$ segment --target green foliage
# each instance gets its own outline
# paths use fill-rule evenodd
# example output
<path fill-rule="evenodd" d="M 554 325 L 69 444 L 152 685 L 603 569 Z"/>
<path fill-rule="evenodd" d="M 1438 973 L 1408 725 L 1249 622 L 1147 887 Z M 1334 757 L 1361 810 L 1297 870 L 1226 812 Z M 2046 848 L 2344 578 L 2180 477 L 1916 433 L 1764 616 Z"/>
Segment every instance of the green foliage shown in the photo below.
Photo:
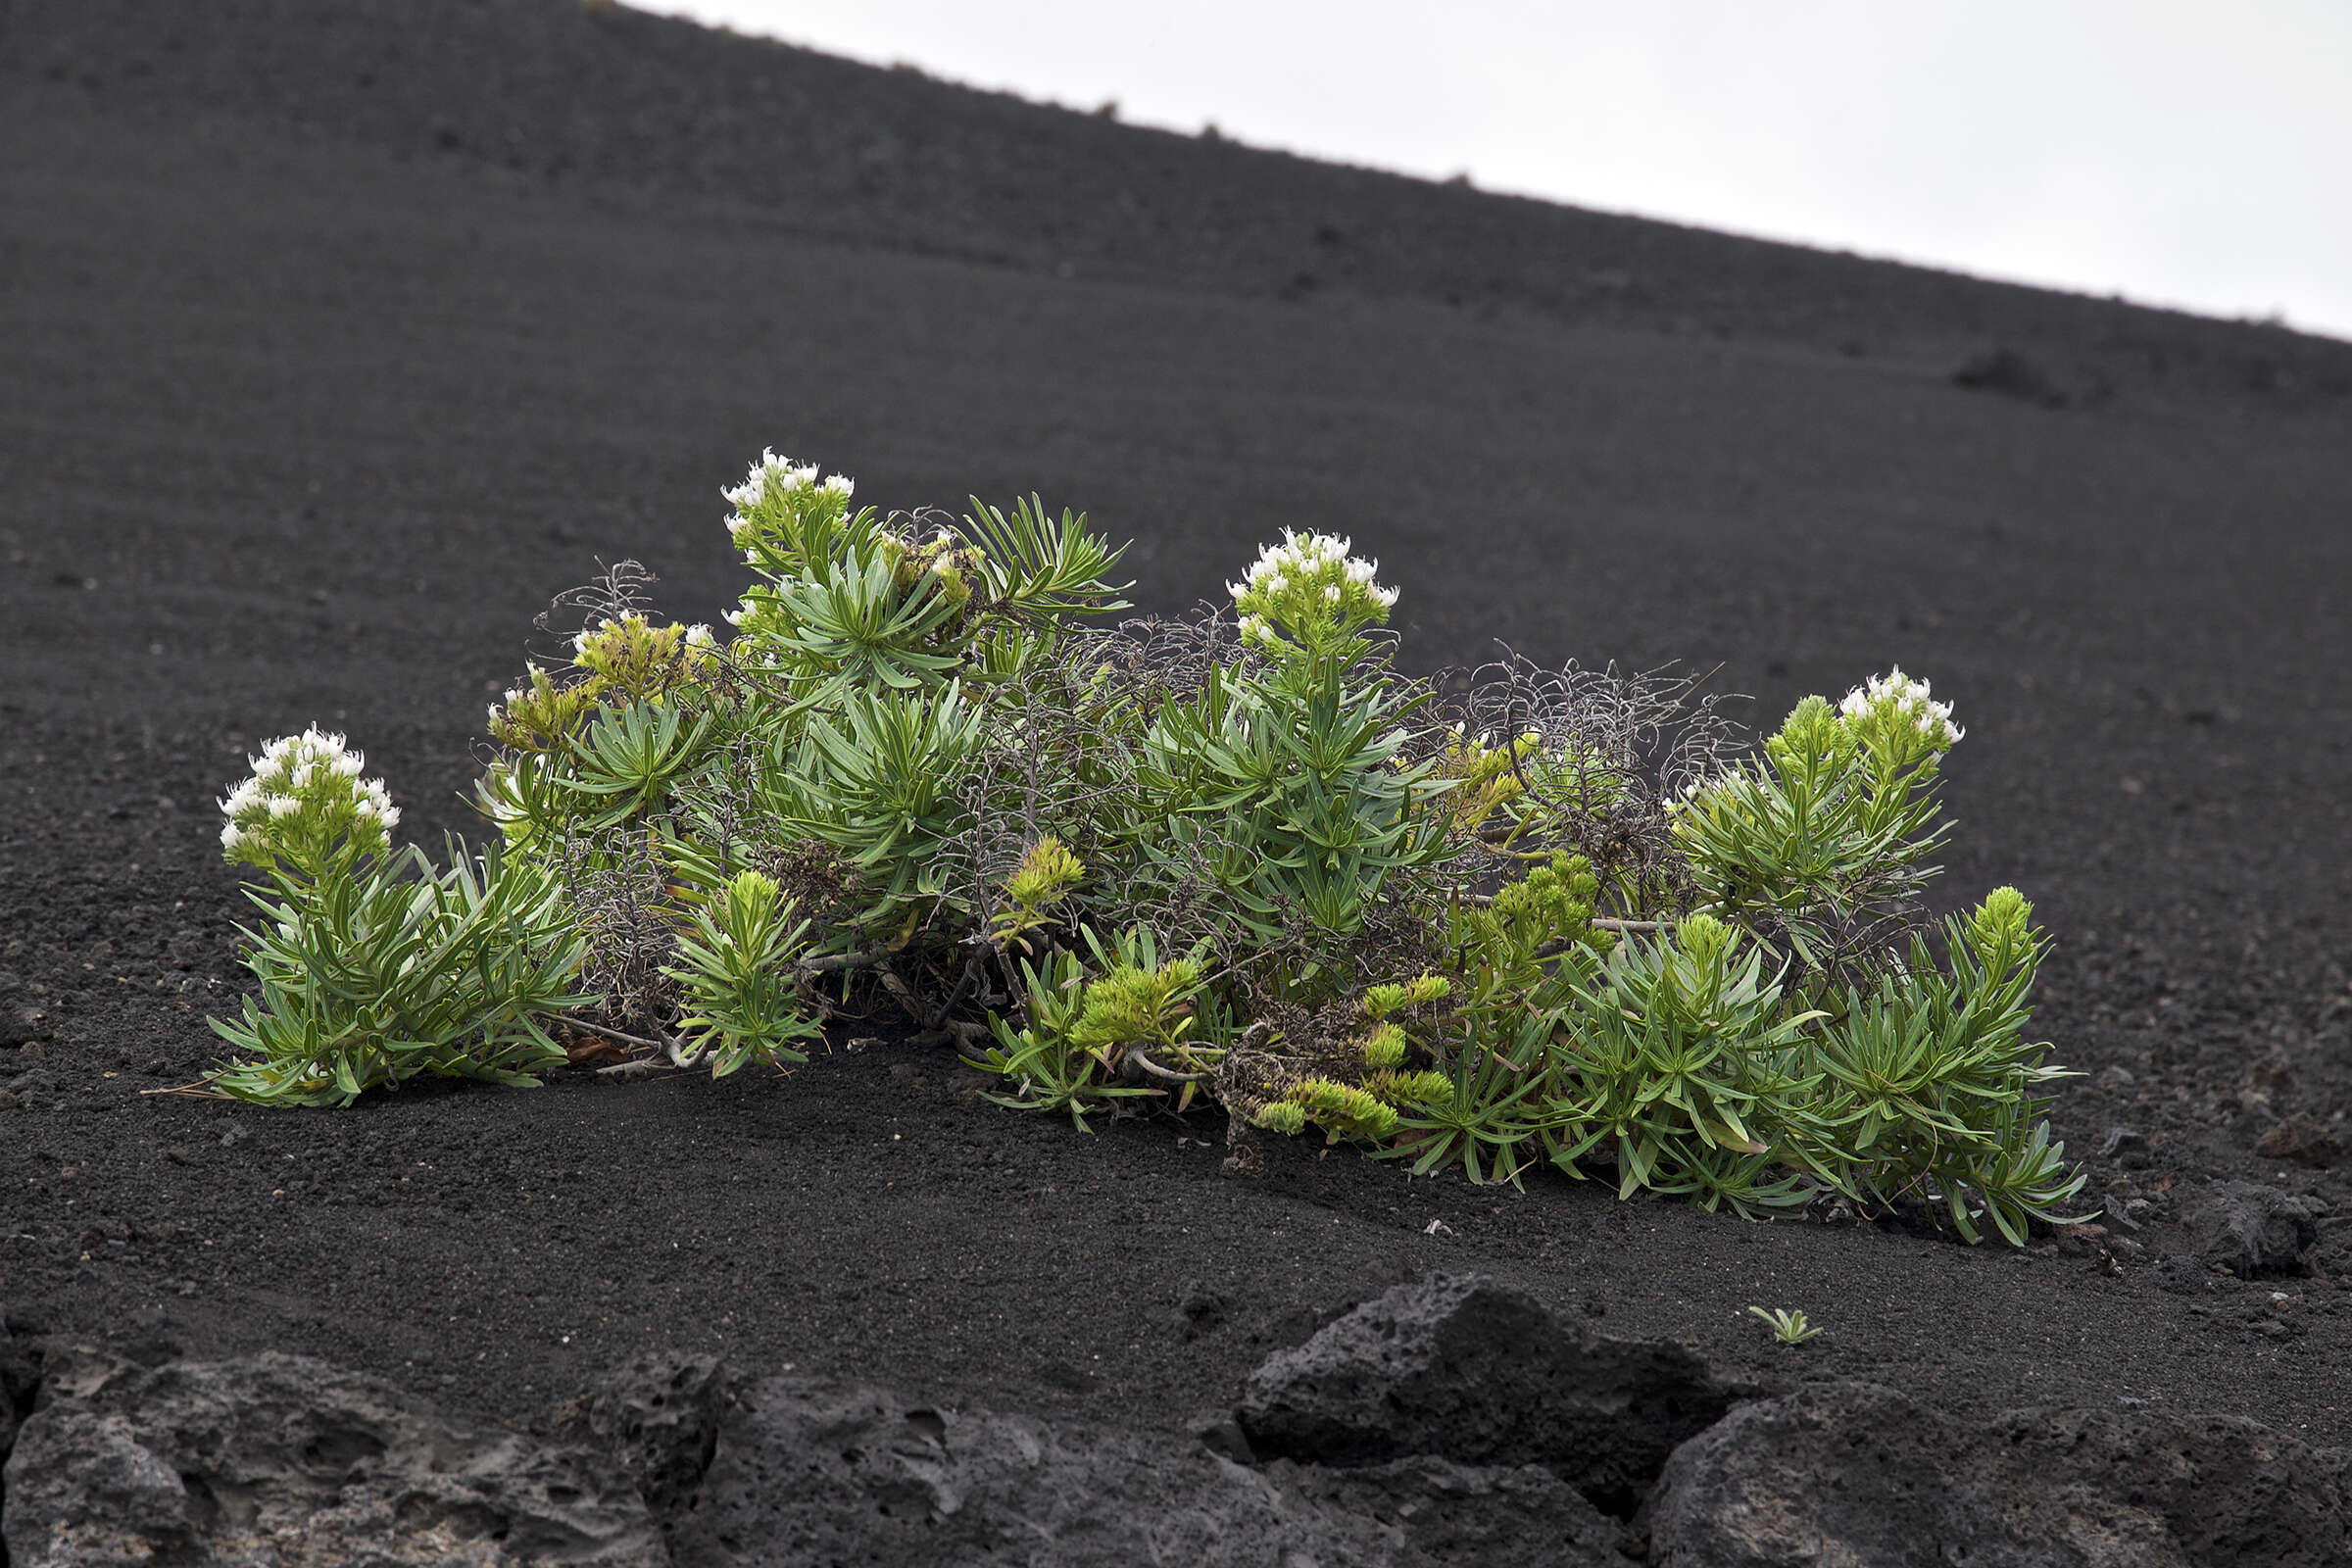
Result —
<path fill-rule="evenodd" d="M 1084 971 L 1075 955 L 1065 950 L 1055 953 L 1042 969 L 1025 958 L 1020 961 L 1028 1021 L 1016 1029 L 1004 1013 L 993 1013 L 989 1020 L 995 1043 L 978 1061 L 1013 1085 L 1011 1094 L 990 1094 L 987 1098 L 1015 1109 L 1068 1110 L 1078 1130 L 1087 1131 L 1086 1112 L 1117 1100 L 1156 1094 L 1154 1089 L 1114 1082 L 1107 1054 L 1079 1041 L 1088 997 Z"/>
<path fill-rule="evenodd" d="M 1934 823 L 1939 808 L 1933 790 L 1941 750 L 1914 725 L 1907 732 L 1920 746 L 1900 746 L 1891 740 L 1880 708 L 1849 704 L 1857 718 L 1813 696 L 1802 701 L 1765 745 L 1763 761 L 1740 764 L 1679 802 L 1672 829 L 1689 861 L 1701 904 L 1788 952 L 1806 974 L 1836 980 L 1877 956 L 1886 927 L 1901 918 L 1938 868 L 1925 862 L 1948 838 L 1950 827 Z"/>
<path fill-rule="evenodd" d="M 1269 1102 L 1261 1106 L 1252 1114 L 1251 1119 L 1255 1126 L 1286 1136 L 1298 1136 L 1306 1126 L 1307 1112 L 1304 1105 L 1295 1101 L 1287 1100 Z"/>
<path fill-rule="evenodd" d="M 438 872 L 415 847 L 374 863 L 311 879 L 281 867 L 270 876 L 275 897 L 248 892 L 267 917 L 260 929 L 242 928 L 250 948 L 244 960 L 260 982 L 261 996 L 244 1000 L 238 1021 L 210 1020 L 215 1031 L 240 1054 L 211 1079 L 212 1088 L 236 1098 L 286 1105 L 345 1105 L 370 1087 L 391 1086 L 421 1071 L 527 1087 L 565 1056 L 541 1020 L 595 1002 L 572 987 L 583 945 L 561 908 L 560 890 L 545 870 L 493 850 L 470 861 L 454 848 L 450 869 Z"/>
<path fill-rule="evenodd" d="M 1367 1017 L 1376 1020 L 1385 1020 L 1405 1008 L 1426 1006 L 1446 1000 L 1451 993 L 1451 984 L 1444 975 L 1425 973 L 1409 984 L 1380 983 L 1366 990 L 1362 1003 L 1362 1009 Z"/>
<path fill-rule="evenodd" d="M 1548 961 L 1577 949 L 1604 953 L 1615 939 L 1592 927 L 1598 886 L 1586 858 L 1555 851 L 1547 862 L 1534 865 L 1520 879 L 1504 884 L 1485 906 L 1459 906 L 1450 911 L 1451 941 L 1473 985 L 1473 1008 L 1492 1012 L 1497 1004 L 1513 1011 L 1526 993 L 1545 981 Z"/>
<path fill-rule="evenodd" d="M 1043 911 L 1060 902 L 1084 877 L 1084 863 L 1054 836 L 1046 835 L 1031 846 L 1004 887 L 1011 907 L 998 912 L 992 919 L 994 940 L 1001 946 L 1018 943 L 1027 951 L 1026 934 L 1056 923 Z"/>
<path fill-rule="evenodd" d="M 978 743 L 985 713 L 965 700 L 959 682 L 927 692 L 847 691 L 831 712 L 811 712 L 803 729 L 801 745 L 784 768 L 784 797 L 792 804 L 788 828 L 834 847 L 861 873 L 872 893 L 860 919 L 870 925 L 903 919 L 911 900 L 938 892 L 923 877 L 943 841 L 959 825 L 963 809 L 952 787 L 966 758 Z"/>
<path fill-rule="evenodd" d="M 1800 1309 L 1771 1308 L 1750 1305 L 1748 1312 L 1762 1320 L 1772 1331 L 1776 1342 L 1786 1345 L 1801 1344 L 1823 1331 L 1809 1324 L 1806 1314 Z"/>
<path fill-rule="evenodd" d="M 1473 1185 L 1498 1179 L 1518 1184 L 1528 1164 L 1527 1148 L 1542 1131 L 1539 1095 L 1544 1086 L 1540 1038 L 1525 1026 L 1506 1044 L 1472 1038 L 1463 1040 L 1445 1054 L 1441 1068 L 1415 1075 L 1409 1087 L 1403 1080 L 1390 1080 L 1400 1105 L 1396 1145 L 1379 1152 L 1382 1157 L 1410 1158 L 1412 1174 L 1425 1175 L 1458 1163 Z"/>
<path fill-rule="evenodd" d="M 1154 934 L 1147 927 L 1134 927 L 1119 934 L 1115 947 L 1106 949 L 1091 927 L 1083 933 L 1099 966 L 1099 977 L 1090 981 L 1072 1039 L 1084 1048 L 1101 1053 L 1137 1049 L 1164 1049 L 1193 1065 L 1214 1065 L 1198 1054 L 1190 1039 L 1195 1021 L 1191 1004 L 1204 988 L 1203 953 L 1162 961 Z"/>
<path fill-rule="evenodd" d="M 1392 1070 L 1400 1066 L 1405 1058 L 1407 1044 L 1403 1031 L 1393 1023 L 1382 1023 L 1364 1040 L 1362 1054 L 1365 1066 L 1376 1071 Z"/>
<path fill-rule="evenodd" d="M 535 689 L 509 705 L 503 725 L 510 733 L 530 732 L 503 760 L 492 765 L 475 787 L 478 808 L 500 826 L 512 849 L 541 848 L 567 834 L 590 834 L 660 811 L 699 759 L 712 728 L 709 716 L 692 716 L 678 707 L 632 700 L 616 706 L 582 706 L 569 733 L 545 729 L 573 710 L 569 690 L 543 700 Z"/>
<path fill-rule="evenodd" d="M 1425 699 L 1405 692 L 1369 652 L 1326 639 L 1317 651 L 1283 642 L 1281 662 L 1265 673 L 1212 670 L 1191 703 L 1168 703 L 1143 737 L 1143 766 L 1152 785 L 1153 815 L 1164 816 L 1177 843 L 1217 841 L 1216 884 L 1241 934 L 1262 943 L 1281 937 L 1283 910 L 1297 910 L 1319 932 L 1341 937 L 1355 933 L 1395 871 L 1434 864 L 1446 855 L 1445 818 L 1422 807 L 1440 791 L 1425 764 L 1402 762 L 1403 721 Z M 1314 978 L 1301 972 L 1263 977 L 1280 991 Z"/>
<path fill-rule="evenodd" d="M 678 1025 L 692 1046 L 689 1062 L 709 1057 L 713 1078 L 728 1075 L 748 1062 L 806 1062 L 807 1056 L 786 1042 L 821 1038 L 821 1027 L 803 1010 L 792 971 L 810 922 L 793 919 L 797 908 L 774 880 L 755 870 L 744 870 L 729 881 L 715 906 L 695 911 L 692 935 L 678 942 L 681 964 L 664 972 L 684 987 L 690 1010 Z"/>
<path fill-rule="evenodd" d="M 1399 1125 L 1396 1109 L 1363 1087 L 1340 1083 L 1324 1077 L 1303 1079 L 1289 1092 L 1288 1101 L 1298 1107 L 1304 1119 L 1327 1127 L 1332 1142 L 1348 1137 L 1375 1143 L 1387 1139 Z"/>
<path fill-rule="evenodd" d="M 1801 1201 L 1803 1195 L 1793 1178 L 1767 1179 L 1786 1110 L 1803 1105 L 1813 1089 L 1802 1045 L 1806 1028 L 1821 1015 L 1783 1008 L 1781 984 L 1763 973 L 1766 956 L 1715 916 L 1691 914 L 1653 941 L 1632 940 L 1616 948 L 1592 979 L 1568 982 L 1545 1041 L 1555 1070 L 1543 1130 L 1553 1162 L 1566 1170 L 1606 1144 L 1616 1159 L 1621 1197 L 1642 1189 L 1692 1197 L 1710 1208 L 1727 1201 L 1741 1211 Z"/>
<path fill-rule="evenodd" d="M 1925 943 L 1916 938 L 1903 979 L 1883 978 L 1873 992 L 1847 991 L 1842 1023 L 1821 1035 L 1817 1061 L 1827 1081 L 1811 1111 L 1818 1127 L 1810 1163 L 1817 1172 L 1869 1201 L 1883 1202 L 1933 1180 L 1962 1237 L 1974 1242 L 1979 1234 L 1970 1200 L 2014 1245 L 2024 1245 L 2030 1220 L 2055 1220 L 2057 1205 L 2081 1191 L 2086 1177 L 2069 1169 L 2040 1118 L 2051 1102 L 2035 1090 L 2067 1073 L 2044 1063 L 2048 1044 L 2026 1041 L 2027 996 L 2048 944 L 2031 924 L 2032 906 L 2012 888 L 2002 888 L 1965 919 L 1947 920 L 1944 933 L 1950 972 L 1935 969 Z"/>
<path fill-rule="evenodd" d="M 1673 683 L 1508 662 L 1458 686 L 1399 676 L 1385 625 L 1397 594 L 1340 537 L 1287 532 L 1231 584 L 1232 618 L 1095 624 L 1126 605 L 1106 576 L 1118 561 L 1080 517 L 1030 498 L 951 517 L 854 507 L 852 482 L 765 454 L 728 497 L 727 530 L 751 576 L 724 640 L 645 614 L 627 563 L 594 590 L 567 667 L 532 666 L 488 716 L 495 751 L 476 791 L 503 850 L 442 874 L 415 854 L 382 863 L 398 814 L 332 736 L 278 741 L 224 807 L 223 853 L 272 879 L 271 925 L 251 937 L 262 995 L 220 1031 L 244 1052 L 220 1087 L 288 1102 L 331 1102 L 427 1067 L 524 1082 L 560 1056 L 545 1026 L 564 1013 L 718 1073 L 798 1060 L 829 1012 L 895 1009 L 997 1077 L 1000 1103 L 1071 1115 L 1219 1102 L 1238 1122 L 1287 1137 L 1313 1127 L 1425 1174 L 1518 1182 L 1542 1167 L 1755 1215 L 1837 1191 L 1870 1209 L 1932 1200 L 1963 1236 L 2021 1240 L 2082 1188 L 2047 1130 L 2047 1045 L 2027 1042 L 2032 983 L 2047 945 L 2014 889 L 1935 927 L 1918 913 L 1950 826 L 1938 819 L 1939 760 L 1962 735 L 1924 684 L 1893 670 L 1833 703 L 1808 697 L 1753 757 L 1728 758 Z"/>

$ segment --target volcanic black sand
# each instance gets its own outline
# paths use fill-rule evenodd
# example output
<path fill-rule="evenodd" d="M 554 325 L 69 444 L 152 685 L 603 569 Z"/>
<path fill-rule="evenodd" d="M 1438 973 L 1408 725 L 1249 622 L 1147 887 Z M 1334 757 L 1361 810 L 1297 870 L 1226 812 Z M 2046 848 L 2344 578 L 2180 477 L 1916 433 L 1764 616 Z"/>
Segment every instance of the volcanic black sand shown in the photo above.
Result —
<path fill-rule="evenodd" d="M 220 862 L 215 805 L 264 739 L 316 722 L 350 733 L 424 843 L 465 828 L 485 699 L 557 640 L 530 627 L 551 597 L 623 555 L 653 567 L 668 613 L 710 620 L 739 588 L 717 495 L 764 446 L 857 476 L 860 499 L 901 508 L 1036 491 L 1125 538 L 1144 609 L 1195 604 L 1285 525 L 1339 530 L 1380 561 L 1413 668 L 1480 662 L 1497 637 L 1540 661 L 1712 666 L 1756 726 L 1897 663 L 1957 704 L 1944 908 L 2014 882 L 2056 939 L 2034 1026 L 2078 1069 L 2055 1117 L 2095 1202 L 2239 1177 L 2352 1204 L 2352 1180 L 2253 1152 L 2282 1117 L 2334 1129 L 2352 1102 L 2352 346 L 1330 169 L 568 3 L 152 7 L 13 1 L 0 19 L 0 1307 L 17 1326 L 213 1354 L 280 1347 L 383 1374 L 458 1409 L 536 1426 L 601 1369 L 651 1346 L 719 1350 L 748 1371 L 836 1371 L 932 1398 L 1171 1430 L 1348 1303 L 1431 1268 L 1486 1271 L 1609 1332 L 1685 1338 L 1750 1376 L 1867 1376 L 1961 1412 L 2040 1403 L 2246 1414 L 2318 1445 L 2352 1444 L 2352 1233 L 2324 1231 L 2308 1274 L 2253 1281 L 2158 1270 L 2169 1226 L 2121 1248 L 1967 1246 L 1875 1225 L 1752 1224 L 1546 1177 L 1496 1191 L 1293 1142 L 1252 1181 L 1221 1173 L 1222 1115 L 1072 1127 L 979 1101 L 976 1078 L 880 1014 L 791 1075 L 619 1083 L 577 1071 L 534 1093 L 416 1085 L 339 1112 L 276 1112 L 161 1095 L 217 1059 L 205 1016 L 234 1008 L 239 878 Z M 1748 1305 L 1802 1307 L 1827 1334 L 1795 1351 L 1773 1346 Z"/>

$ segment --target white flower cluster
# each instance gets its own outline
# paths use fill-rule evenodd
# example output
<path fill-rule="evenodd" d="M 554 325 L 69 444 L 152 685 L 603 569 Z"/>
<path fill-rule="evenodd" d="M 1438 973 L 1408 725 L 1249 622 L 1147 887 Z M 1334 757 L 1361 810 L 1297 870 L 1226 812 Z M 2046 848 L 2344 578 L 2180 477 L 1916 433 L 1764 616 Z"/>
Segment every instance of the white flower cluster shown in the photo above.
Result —
<path fill-rule="evenodd" d="M 1377 562 L 1348 556 L 1351 543 L 1347 537 L 1284 529 L 1283 544 L 1265 546 L 1241 582 L 1226 584 L 1240 613 L 1243 639 L 1275 646 L 1277 623 L 1296 636 L 1315 625 L 1343 625 L 1349 628 L 1384 619 L 1399 591 L 1376 584 Z"/>
<path fill-rule="evenodd" d="M 790 459 L 777 456 L 772 450 L 763 449 L 761 458 L 751 466 L 744 483 L 721 492 L 734 509 L 725 523 L 731 535 L 738 537 L 752 526 L 751 514 L 764 502 L 771 483 L 780 494 L 816 486 L 818 469 L 815 466 L 796 466 Z M 826 478 L 820 488 L 848 499 L 854 492 L 854 480 L 837 473 Z"/>
<path fill-rule="evenodd" d="M 227 819 L 220 837 L 225 856 L 262 864 L 305 839 L 311 849 L 320 850 L 339 837 L 366 853 L 382 853 L 401 815 L 380 780 L 361 780 L 365 757 L 347 748 L 343 735 L 325 733 L 314 726 L 302 734 L 270 741 L 259 758 L 250 759 L 255 771 L 218 804 Z"/>
<path fill-rule="evenodd" d="M 488 704 L 487 714 L 489 722 L 494 725 L 500 721 L 503 712 L 522 701 L 537 684 L 535 677 L 541 673 L 542 666 L 534 661 L 526 662 L 526 676 L 523 684 L 507 688 L 503 695 L 503 709 L 500 703 Z"/>
<path fill-rule="evenodd" d="M 1876 715 L 1890 728 L 1907 724 L 1939 753 L 1962 740 L 1965 731 L 1951 722 L 1952 704 L 1932 702 L 1930 682 L 1905 676 L 1896 665 L 1886 676 L 1874 676 L 1863 686 L 1850 691 L 1838 707 L 1841 717 L 1857 726 Z"/>

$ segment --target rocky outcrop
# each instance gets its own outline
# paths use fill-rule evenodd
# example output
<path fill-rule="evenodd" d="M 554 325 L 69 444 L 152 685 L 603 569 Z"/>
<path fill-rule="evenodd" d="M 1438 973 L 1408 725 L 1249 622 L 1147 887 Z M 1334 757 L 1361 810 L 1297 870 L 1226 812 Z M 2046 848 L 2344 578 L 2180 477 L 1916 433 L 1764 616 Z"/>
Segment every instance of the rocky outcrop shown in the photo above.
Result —
<path fill-rule="evenodd" d="M 723 1413 L 731 1399 L 728 1374 L 717 1356 L 707 1354 L 645 1353 L 603 1378 L 576 1412 L 576 1425 L 629 1475 L 657 1518 L 669 1519 L 687 1507 L 715 1455 Z"/>
<path fill-rule="evenodd" d="M 220 1361 L 172 1361 L 149 1370 L 86 1351 L 61 1353 L 45 1368 L 39 1408 L 22 1425 L 7 1460 L 0 1525 L 11 1568 L 74 1568 L 165 1562 L 259 1568 L 280 1564 L 499 1565 L 558 1562 L 614 1568 L 653 1568 L 669 1560 L 638 1492 L 596 1455 L 542 1446 L 513 1433 L 454 1423 L 379 1381 L 302 1357 L 272 1354 Z"/>
<path fill-rule="evenodd" d="M 971 1409 L 955 1411 L 925 1406 L 876 1388 L 778 1378 L 745 1390 L 729 1413 L 712 1465 L 671 1542 L 679 1564 L 790 1566 L 825 1562 L 1129 1564 L 1313 1561 L 1326 1567 L 1424 1562 L 1401 1524 L 1389 1524 L 1182 1441 Z"/>
<path fill-rule="evenodd" d="M 1838 1381 L 1742 1407 L 1676 1451 L 1643 1512 L 1651 1562 L 1661 1568 L 1754 1568 L 1802 1562 L 1873 1564 L 1875 1568 L 1936 1568 L 1952 1562 L 2035 1568 L 2301 1568 L 2343 1563 L 2352 1549 L 2342 1450 L 2315 1450 L 2244 1419 L 2178 1419 L 2144 1412 L 2017 1412 L 1985 1424 L 1950 1419 L 1890 1389 Z"/>
<path fill-rule="evenodd" d="M 1721 1419 L 1740 1396 L 1758 1392 L 1720 1380 L 1694 1352 L 1673 1343 L 1607 1339 L 1564 1327 L 1532 1297 L 1490 1279 L 1440 1275 L 1366 1301 L 1297 1348 L 1275 1353 L 1250 1376 L 1237 1416 L 1257 1452 L 1339 1466 L 1429 1454 L 1471 1465 L 1543 1465 L 1610 1512 L 1629 1514 L 1644 1495 L 1675 1446 Z"/>
<path fill-rule="evenodd" d="M 52 1349 L 43 1363 L 0 1352 L 0 1421 L 23 1419 L 1 1477 L 0 1523 L 9 1568 L 170 1562 L 193 1565 L 563 1563 L 727 1568 L 808 1563 L 1122 1565 L 1136 1563 L 1623 1568 L 1632 1554 L 1664 1568 L 1761 1568 L 1801 1562 L 2007 1568 L 2310 1568 L 2352 1561 L 2352 1453 L 2314 1448 L 2243 1419 L 2042 1409 L 1966 1420 L 1870 1383 L 1829 1380 L 1772 1397 L 1747 1397 L 1681 1346 L 1595 1338 L 1561 1326 L 1531 1298 L 1484 1279 L 1435 1277 L 1374 1298 L 1256 1369 L 1240 1407 L 1160 1432 L 930 1403 L 870 1386 L 804 1377 L 743 1381 L 710 1354 L 645 1355 L 613 1371 L 571 1409 L 572 1447 L 450 1421 L 378 1381 L 295 1356 L 138 1364 L 80 1348 Z"/>
<path fill-rule="evenodd" d="M 2189 1188 L 2175 1193 L 2174 1213 L 2187 1231 L 2189 1250 L 2205 1265 L 2222 1268 L 2241 1278 L 2300 1275 L 2308 1271 L 2308 1255 L 2318 1237 L 2318 1220 L 2327 1209 L 2323 1202 L 2245 1181 L 2214 1181 L 2201 1188 Z"/>
<path fill-rule="evenodd" d="M 1334 1468 L 1274 1459 L 1259 1472 L 1275 1485 L 1343 1511 L 1396 1527 L 1412 1548 L 1397 1560 L 1475 1564 L 1482 1568 L 1584 1568 L 1588 1565 L 1623 1565 L 1628 1534 L 1623 1521 L 1604 1514 L 1572 1486 L 1541 1465 L 1471 1466 L 1433 1456 L 1419 1456 L 1371 1465 Z"/>

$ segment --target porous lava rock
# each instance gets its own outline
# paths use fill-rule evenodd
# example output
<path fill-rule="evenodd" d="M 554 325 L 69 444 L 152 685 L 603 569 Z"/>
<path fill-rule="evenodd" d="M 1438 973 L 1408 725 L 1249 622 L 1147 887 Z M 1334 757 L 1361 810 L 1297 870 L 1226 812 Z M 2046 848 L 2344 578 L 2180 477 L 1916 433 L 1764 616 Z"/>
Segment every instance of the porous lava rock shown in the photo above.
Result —
<path fill-rule="evenodd" d="M 612 1568 L 654 1568 L 668 1562 L 659 1531 L 628 1480 L 591 1454 L 545 1446 L 509 1431 L 456 1424 L 382 1382 L 309 1358 L 278 1353 L 144 1368 L 95 1352 L 66 1350 L 48 1363 L 36 1412 L 23 1424 L 7 1461 L 0 1530 L 11 1568 L 66 1568 L 177 1562 L 257 1568 L 284 1563 L 497 1566 L 556 1562 Z"/>
<path fill-rule="evenodd" d="M 1556 1472 L 1605 1510 L 1626 1515 L 1639 1503 L 1675 1446 L 1720 1419 L 1738 1398 L 1757 1391 L 1721 1380 L 1696 1353 L 1672 1342 L 1616 1340 L 1566 1328 L 1528 1294 L 1482 1276 L 1434 1275 L 1367 1300 L 1299 1347 L 1270 1355 L 1250 1377 L 1237 1415 L 1256 1453 L 1332 1465 L 1361 1464 L 1428 1454 L 1467 1464 L 1541 1464 Z"/>
<path fill-rule="evenodd" d="M 1744 1405 L 1675 1452 L 1639 1523 L 1647 1529 L 1649 1560 L 1660 1568 L 1760 1568 L 1802 1561 L 1925 1568 L 1956 1562 L 2063 1568 L 2201 1568 L 2259 1563 L 2275 1568 L 2342 1563 L 2347 1549 L 2346 1452 L 2315 1449 L 2242 1418 L 2174 1418 L 2146 1412 L 2018 1411 L 1983 1424 L 1954 1419 L 1883 1386 L 1840 1380 Z"/>
<path fill-rule="evenodd" d="M 2312 1200 L 2255 1183 L 2229 1179 L 2176 1193 L 2175 1213 L 2188 1231 L 2188 1250 L 2201 1261 L 2243 1278 L 2303 1274 L 2308 1270 L 2307 1255 L 2318 1239 L 2318 1219 L 2326 1208 Z"/>
<path fill-rule="evenodd" d="M 708 1353 L 647 1352 L 606 1375 L 574 1413 L 576 1424 L 605 1448 L 634 1481 L 656 1517 L 670 1518 L 688 1502 L 714 1456 L 723 1407 L 729 1396 L 730 1378 L 718 1357 Z"/>
<path fill-rule="evenodd" d="M 1478 1564 L 1480 1568 L 1623 1568 L 1626 1525 L 1602 1513 L 1575 1488 L 1542 1465 L 1468 1466 L 1429 1454 L 1373 1465 L 1334 1468 L 1272 1460 L 1260 1473 L 1274 1486 L 1395 1527 L 1421 1556 L 1439 1563 Z"/>
<path fill-rule="evenodd" d="M 969 1408 L 935 1408 L 869 1386 L 778 1377 L 749 1386 L 728 1405 L 712 1466 L 670 1539 L 676 1562 L 706 1568 L 820 1563 L 1052 1563 L 1063 1568 L 1165 1562 L 1316 1563 L 1320 1568 L 1424 1563 L 1405 1527 L 1351 1512 L 1302 1487 L 1240 1465 L 1194 1442 Z"/>

